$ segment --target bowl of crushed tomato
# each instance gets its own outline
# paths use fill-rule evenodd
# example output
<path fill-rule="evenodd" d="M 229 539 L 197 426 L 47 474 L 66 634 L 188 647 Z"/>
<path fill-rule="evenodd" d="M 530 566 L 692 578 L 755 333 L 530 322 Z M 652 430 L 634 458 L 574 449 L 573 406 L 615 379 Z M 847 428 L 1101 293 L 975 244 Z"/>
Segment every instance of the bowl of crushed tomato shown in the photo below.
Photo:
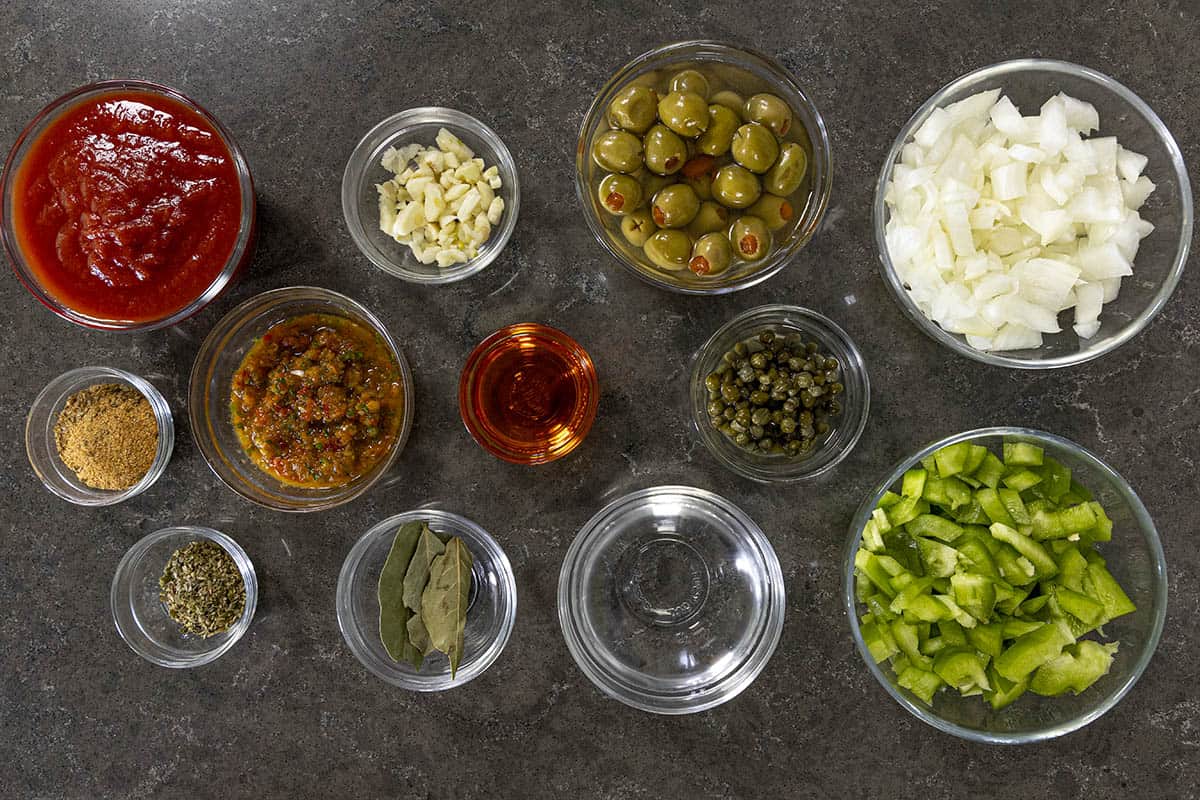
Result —
<path fill-rule="evenodd" d="M 170 326 L 196 313 L 223 291 L 252 254 L 255 230 L 254 189 L 248 165 L 228 130 L 202 107 L 174 89 L 142 81 L 114 80 L 86 85 L 53 101 L 29 123 L 14 144 L 0 177 L 3 207 L 2 240 L 16 274 L 29 291 L 50 310 L 77 325 L 108 330 L 149 330 Z"/>
<path fill-rule="evenodd" d="M 337 292 L 315 287 L 292 287 L 265 292 L 239 305 L 218 322 L 202 344 L 191 373 L 188 404 L 191 426 L 199 449 L 218 478 L 237 493 L 258 504 L 281 511 L 318 511 L 348 502 L 369 489 L 388 471 L 407 439 L 414 415 L 412 373 L 396 342 L 381 321 L 361 304 Z"/>

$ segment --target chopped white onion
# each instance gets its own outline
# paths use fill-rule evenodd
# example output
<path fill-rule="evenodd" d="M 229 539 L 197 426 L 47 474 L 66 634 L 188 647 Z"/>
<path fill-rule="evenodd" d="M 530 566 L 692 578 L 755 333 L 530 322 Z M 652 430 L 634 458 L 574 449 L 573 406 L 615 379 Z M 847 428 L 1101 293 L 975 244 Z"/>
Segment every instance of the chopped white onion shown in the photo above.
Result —
<path fill-rule="evenodd" d="M 1059 312 L 1074 308 L 1074 333 L 1085 339 L 1099 332 L 1101 309 L 1118 296 L 1122 278 L 1131 275 L 1140 240 L 1154 229 L 1137 211 L 1156 187 L 1143 173 L 1148 159 L 1123 148 L 1114 137 L 1083 138 L 1100 127 L 1099 114 L 1091 104 L 1060 93 L 1046 100 L 1037 116 L 1027 117 L 1000 91 L 992 89 L 933 111 L 902 150 L 884 198 L 892 214 L 884 230 L 889 254 L 914 303 L 947 331 L 964 335 L 970 347 L 988 351 L 1039 347 L 1044 333 L 1060 333 Z"/>

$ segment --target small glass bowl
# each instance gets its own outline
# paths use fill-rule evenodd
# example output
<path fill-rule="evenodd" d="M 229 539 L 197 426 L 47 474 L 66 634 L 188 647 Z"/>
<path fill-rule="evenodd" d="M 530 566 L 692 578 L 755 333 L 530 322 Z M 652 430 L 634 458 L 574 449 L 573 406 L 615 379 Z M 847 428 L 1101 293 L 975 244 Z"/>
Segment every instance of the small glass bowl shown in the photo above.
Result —
<path fill-rule="evenodd" d="M 504 327 L 484 339 L 470 354 L 460 378 L 458 399 L 461 416 L 468 431 L 478 444 L 493 455 L 511 463 L 529 465 L 546 463 L 562 458 L 577 448 L 589 433 L 597 411 L 599 399 L 599 385 L 594 363 L 586 351 L 572 337 L 554 328 L 534 323 L 519 323 Z M 494 358 L 503 350 L 527 351 L 540 349 L 553 355 L 569 374 L 577 401 L 568 421 L 548 439 L 522 440 L 501 430 L 487 419 L 485 395 L 495 389 L 495 382 L 510 379 L 507 375 L 492 372 Z"/>
<path fill-rule="evenodd" d="M 865 364 L 856 346 L 843 329 L 821 314 L 798 306 L 765 305 L 743 312 L 716 331 L 693 356 L 689 392 L 693 426 L 706 448 L 726 468 L 745 478 L 765 483 L 795 481 L 821 475 L 839 463 L 857 443 L 865 428 L 870 406 L 870 386 Z M 841 396 L 842 411 L 818 445 L 808 454 L 798 458 L 750 453 L 739 447 L 710 425 L 707 411 L 708 395 L 704 379 L 720 365 L 723 355 L 739 342 L 748 339 L 766 330 L 782 334 L 799 334 L 818 341 L 827 353 L 839 360 L 844 390 Z"/>
<path fill-rule="evenodd" d="M 1099 357 L 1135 337 L 1164 306 L 1177 285 L 1187 260 L 1193 229 L 1193 199 L 1186 164 L 1175 140 L 1155 112 L 1128 88 L 1102 73 L 1072 63 L 1039 59 L 1023 59 L 999 63 L 971 72 L 951 82 L 927 100 L 902 129 L 884 161 L 876 188 L 873 213 L 875 236 L 884 278 L 907 316 L 927 335 L 957 353 L 991 365 L 1024 369 L 1048 369 L 1079 364 Z M 895 165 L 899 163 L 902 149 L 933 111 L 985 90 L 1001 89 L 1024 114 L 1032 113 L 1059 91 L 1092 104 L 1099 113 L 1102 129 L 1091 136 L 1116 136 L 1122 146 L 1150 158 L 1145 171 L 1157 187 L 1139 213 L 1156 227 L 1141 243 L 1132 276 L 1123 281 L 1119 297 L 1102 308 L 1100 333 L 1090 339 L 1080 339 L 1068 324 L 1059 334 L 1045 334 L 1040 348 L 986 353 L 968 345 L 964 336 L 947 332 L 923 313 L 913 301 L 891 262 L 884 231 L 891 214 L 884 199 Z"/>
<path fill-rule="evenodd" d="M 339 575 L 336 596 L 336 611 L 340 630 L 351 651 L 368 670 L 385 682 L 410 691 L 432 692 L 458 687 L 477 677 L 492 665 L 505 647 L 515 622 L 517 601 L 516 584 L 509 560 L 496 541 L 477 524 L 456 514 L 433 509 L 417 509 L 392 516 L 375 525 L 362 536 L 347 555 Z M 427 656 L 419 671 L 407 662 L 393 662 L 382 643 L 379 633 L 378 579 L 399 526 L 412 521 L 424 521 L 436 534 L 461 537 L 473 556 L 472 585 L 465 628 L 463 656 L 453 679 L 447 656 L 436 651 Z"/>
<path fill-rule="evenodd" d="M 111 610 L 118 633 L 134 652 L 152 663 L 168 668 L 190 668 L 210 663 L 228 651 L 246 633 L 256 610 L 258 585 L 254 567 L 245 551 L 234 541 L 223 533 L 206 527 L 181 526 L 161 529 L 144 537 L 128 550 L 118 565 L 112 584 L 110 598 Z M 174 551 L 202 538 L 216 542 L 233 558 L 244 580 L 246 597 L 244 610 L 239 620 L 227 630 L 207 638 L 183 632 L 170 616 L 160 598 L 159 578 Z"/>
<path fill-rule="evenodd" d="M 575 180 L 577 193 L 587 223 L 596 239 L 620 264 L 649 284 L 678 293 L 704 295 L 729 293 L 761 283 L 782 270 L 816 233 L 828 206 L 832 185 L 830 144 L 823 119 L 807 93 L 789 72 L 769 57 L 757 52 L 721 42 L 696 40 L 665 45 L 640 55 L 620 69 L 600 90 L 583 119 L 577 143 Z M 655 83 L 673 72 L 700 64 L 713 69 L 744 92 L 771 91 L 785 100 L 808 137 L 809 172 L 804 185 L 810 187 L 805 203 L 788 227 L 774 233 L 775 249 L 762 261 L 739 263 L 718 276 L 699 277 L 686 268 L 677 272 L 662 271 L 650 263 L 640 251 L 627 243 L 619 228 L 620 219 L 603 210 L 594 191 L 599 170 L 590 155 L 595 138 L 608 129 L 607 110 L 615 96 L 629 84 Z"/>
<path fill-rule="evenodd" d="M 506 146 L 493 130 L 475 118 L 454 109 L 435 107 L 420 107 L 403 111 L 381 121 L 362 138 L 350 156 L 342 179 L 341 200 L 347 228 L 357 247 L 375 266 L 392 275 L 412 282 L 437 285 L 458 281 L 482 271 L 498 257 L 510 239 L 518 218 L 520 202 L 519 181 L 515 162 Z M 439 128 L 445 128 L 465 143 L 489 167 L 497 165 L 503 186 L 495 192 L 504 201 L 503 217 L 474 259 L 442 269 L 435 264 L 421 264 L 407 246 L 397 242 L 379 228 L 379 199 L 375 186 L 394 176 L 379 163 L 386 148 L 417 143 L 431 147 Z"/>
<path fill-rule="evenodd" d="M 1122 477 L 1092 453 L 1065 438 L 1032 429 L 1013 427 L 995 427 L 967 431 L 927 445 L 895 466 L 862 502 L 851 524 L 843 562 L 843 598 L 854 642 L 870 671 L 892 698 L 918 719 L 942 731 L 971 741 L 1000 744 L 1022 744 L 1045 740 L 1073 732 L 1102 716 L 1120 701 L 1143 674 L 1159 642 L 1166 615 L 1167 585 L 1165 558 L 1155 525 L 1136 493 Z M 876 664 L 862 637 L 858 616 L 863 612 L 855 598 L 854 558 L 861 541 L 861 532 L 884 492 L 899 485 L 904 473 L 941 448 L 965 440 L 998 452 L 1005 441 L 1029 442 L 1045 449 L 1045 453 L 1071 469 L 1077 481 L 1093 493 L 1115 524 L 1111 541 L 1095 544 L 1108 566 L 1138 610 L 1105 624 L 1106 640 L 1121 642 L 1109 673 L 1081 694 L 1045 698 L 1028 692 L 997 713 L 980 697 L 961 697 L 957 692 L 944 690 L 935 695 L 933 708 L 898 685 L 889 664 Z"/>
<path fill-rule="evenodd" d="M 27 416 L 25 440 L 28 457 L 34 471 L 48 489 L 56 495 L 72 503 L 83 506 L 104 506 L 116 504 L 142 493 L 159 479 L 165 470 L 173 452 L 174 440 L 174 424 L 169 405 L 163 395 L 148 381 L 129 372 L 109 367 L 95 366 L 70 370 L 49 383 L 36 397 Z M 90 386 L 110 383 L 122 384 L 136 389 L 147 399 L 154 414 L 158 429 L 158 442 L 154 459 L 147 473 L 133 486 L 120 491 L 96 489 L 85 485 L 59 456 L 55 440 L 54 429 L 60 413 L 70 396 Z"/>
<path fill-rule="evenodd" d="M 413 381 L 407 361 L 383 323 L 361 304 L 339 293 L 316 287 L 288 287 L 264 292 L 235 307 L 213 327 L 198 351 L 190 376 L 188 409 L 193 436 L 208 465 L 224 484 L 247 499 L 274 510 L 297 512 L 319 511 L 344 504 L 364 493 L 386 473 L 405 444 L 411 429 L 414 408 Z M 397 365 L 402 384 L 404 409 L 398 433 L 389 453 L 370 470 L 340 487 L 312 488 L 287 485 L 258 468 L 243 449 L 232 424 L 230 409 L 232 379 L 249 349 L 272 326 L 301 315 L 313 313 L 330 314 L 350 319 L 372 329 L 385 343 Z"/>
<path fill-rule="evenodd" d="M 606 694 L 636 709 L 673 715 L 701 712 L 732 699 L 752 683 L 773 654 L 781 635 L 785 605 L 784 579 L 775 552 L 759 527 L 735 505 L 711 492 L 684 486 L 661 486 L 631 493 L 608 504 L 584 525 L 565 555 L 558 586 L 559 619 L 569 651 L 585 675 Z"/>
<path fill-rule="evenodd" d="M 47 308 L 62 318 L 84 327 L 117 331 L 144 331 L 160 329 L 179 323 L 197 313 L 223 292 L 252 257 L 256 234 L 256 206 L 254 186 L 248 164 L 231 133 L 219 120 L 194 101 L 174 89 L 151 82 L 136 80 L 107 80 L 86 85 L 59 97 L 40 111 L 19 135 L 10 152 L 0 178 L 3 212 L 2 238 L 10 261 L 18 277 L 27 290 Z M 93 317 L 67 307 L 42 286 L 20 247 L 12 226 L 15 177 L 21 165 L 42 133 L 65 113 L 81 103 L 113 91 L 135 91 L 168 98 L 182 104 L 209 122 L 218 133 L 234 162 L 239 181 L 241 208 L 238 236 L 228 260 L 209 286 L 198 296 L 179 309 L 159 319 L 134 322 Z"/>

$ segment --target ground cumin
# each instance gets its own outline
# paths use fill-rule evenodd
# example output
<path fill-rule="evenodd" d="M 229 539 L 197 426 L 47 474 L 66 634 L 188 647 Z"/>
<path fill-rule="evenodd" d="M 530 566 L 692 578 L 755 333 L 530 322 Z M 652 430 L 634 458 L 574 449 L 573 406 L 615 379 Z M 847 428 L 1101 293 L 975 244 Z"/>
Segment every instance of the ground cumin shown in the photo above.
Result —
<path fill-rule="evenodd" d="M 148 400 L 134 388 L 119 384 L 100 384 L 88 387 L 69 397 L 56 421 L 54 430 L 56 447 L 61 460 L 90 488 L 105 490 L 124 490 L 136 484 L 149 470 L 154 460 L 158 443 L 158 426 Z"/>

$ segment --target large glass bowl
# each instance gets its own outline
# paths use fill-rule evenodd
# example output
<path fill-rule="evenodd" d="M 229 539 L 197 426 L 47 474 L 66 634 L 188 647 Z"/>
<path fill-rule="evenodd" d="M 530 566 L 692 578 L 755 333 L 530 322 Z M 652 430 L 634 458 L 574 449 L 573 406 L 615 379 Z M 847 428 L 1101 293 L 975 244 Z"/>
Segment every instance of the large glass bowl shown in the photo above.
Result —
<path fill-rule="evenodd" d="M 19 279 L 29 292 L 47 308 L 61 317 L 84 327 L 118 331 L 154 330 L 173 325 L 194 315 L 222 293 L 252 257 L 256 231 L 256 208 L 254 188 L 248 164 L 229 130 L 215 117 L 194 101 L 174 89 L 150 82 L 137 80 L 107 80 L 80 87 L 56 99 L 40 111 L 21 133 L 12 147 L 0 178 L 3 210 L 2 238 L 10 261 Z M 235 165 L 240 189 L 241 213 L 237 238 L 225 265 L 203 292 L 175 311 L 157 319 L 138 321 L 105 319 L 84 314 L 66 306 L 41 284 L 18 242 L 13 226 L 14 186 L 16 173 L 40 135 L 64 114 L 83 102 L 114 91 L 134 91 L 168 98 L 182 104 L 206 120 L 219 134 Z"/>
<path fill-rule="evenodd" d="M 999 63 L 970 73 L 951 82 L 928 99 L 901 130 L 884 161 L 877 183 L 873 212 L 875 235 L 883 276 L 907 316 L 927 335 L 959 354 L 991 365 L 1029 369 L 1046 369 L 1079 364 L 1101 356 L 1136 336 L 1164 306 L 1180 279 L 1191 244 L 1193 221 L 1193 200 L 1187 169 L 1180 148 L 1162 121 L 1144 101 L 1120 83 L 1096 71 L 1067 62 L 1037 59 L 1025 59 Z M 1001 89 L 1025 115 L 1035 113 L 1045 101 L 1060 91 L 1096 106 L 1102 126 L 1093 136 L 1116 136 L 1122 146 L 1149 157 L 1145 173 L 1157 186 L 1139 213 L 1156 227 L 1142 242 L 1130 277 L 1123 280 L 1119 298 L 1103 307 L 1100 332 L 1090 339 L 1080 339 L 1068 324 L 1059 334 L 1045 334 L 1040 348 L 986 353 L 968 345 L 963 335 L 949 333 L 924 315 L 910 297 L 889 256 L 884 230 L 890 215 L 885 200 L 886 189 L 904 146 L 934 110 L 990 89 Z"/>
<path fill-rule="evenodd" d="M 364 493 L 386 473 L 405 444 L 412 426 L 414 404 L 412 375 L 400 348 L 381 320 L 356 301 L 332 291 L 315 287 L 290 287 L 265 292 L 238 305 L 216 324 L 200 347 L 191 372 L 188 403 L 191 428 L 200 451 L 217 477 L 235 492 L 256 503 L 275 510 L 301 512 L 324 510 L 346 503 Z M 353 320 L 377 333 L 394 360 L 402 382 L 403 406 L 399 430 L 389 452 L 371 469 L 339 487 L 311 488 L 285 484 L 257 467 L 241 446 L 233 425 L 230 409 L 232 378 L 252 345 L 271 327 L 292 318 L 309 313 L 329 314 Z"/>
<path fill-rule="evenodd" d="M 348 554 L 339 575 L 336 598 L 336 611 L 340 630 L 351 651 L 368 670 L 387 683 L 413 691 L 439 691 L 460 686 L 477 677 L 493 664 L 505 647 L 515 622 L 517 600 L 515 579 L 508 559 L 496 541 L 478 525 L 460 515 L 433 509 L 418 509 L 393 516 L 375 525 L 361 537 Z M 404 523 L 423 520 L 437 535 L 461 537 L 473 556 L 472 581 L 464 637 L 464 652 L 456 673 L 452 678 L 448 658 L 437 651 L 427 655 L 419 671 L 409 663 L 393 661 L 384 647 L 379 634 L 378 579 L 398 530 Z"/>
<path fill-rule="evenodd" d="M 1067 734 L 1099 718 L 1125 696 L 1144 672 L 1158 644 L 1165 619 L 1167 596 L 1166 566 L 1156 527 L 1136 493 L 1120 475 L 1089 451 L 1062 437 L 1028 428 L 995 427 L 964 432 L 930 444 L 897 464 L 864 500 L 854 516 L 844 554 L 843 573 L 843 596 L 853 638 L 869 670 L 896 701 L 920 720 L 940 730 L 973 741 L 1004 744 L 1030 743 Z M 860 546 L 862 530 L 883 493 L 898 486 L 905 472 L 942 447 L 963 441 L 984 445 L 998 453 L 1004 441 L 1027 441 L 1045 449 L 1045 453 L 1071 469 L 1077 481 L 1093 492 L 1114 523 L 1112 540 L 1095 546 L 1138 610 L 1104 625 L 1107 640 L 1121 643 L 1109 673 L 1080 695 L 1044 697 L 1028 693 L 997 713 L 980 697 L 960 697 L 957 692 L 944 690 L 935 695 L 933 708 L 899 686 L 889 664 L 876 664 L 862 638 L 859 617 L 864 611 L 855 600 L 854 556 Z"/>
<path fill-rule="evenodd" d="M 520 205 L 520 187 L 515 161 L 506 146 L 493 130 L 475 118 L 454 109 L 435 107 L 422 107 L 402 111 L 383 120 L 364 135 L 349 158 L 342 180 L 341 201 L 347 228 L 357 247 L 376 267 L 393 276 L 422 284 L 444 284 L 464 279 L 482 271 L 500 255 L 515 229 Z M 495 192 L 504 202 L 503 216 L 475 258 L 447 268 L 421 263 L 407 247 L 380 230 L 378 193 L 375 186 L 394 176 L 379 163 L 386 148 L 416 143 L 432 147 L 439 128 L 445 128 L 465 143 L 488 167 L 497 166 L 503 185 Z"/>
<path fill-rule="evenodd" d="M 118 565 L 111 587 L 110 600 L 111 610 L 118 633 L 134 652 L 152 663 L 169 668 L 191 668 L 212 662 L 232 648 L 248 629 L 255 613 L 258 587 L 255 570 L 246 552 L 228 536 L 210 528 L 191 526 L 164 528 L 146 536 L 129 549 Z M 245 584 L 245 606 L 241 617 L 229 629 L 207 638 L 183 632 L 169 615 L 160 597 L 159 580 L 167 563 L 176 550 L 198 540 L 210 540 L 221 546 L 235 561 Z"/>
<path fill-rule="evenodd" d="M 568 550 L 561 569 L 558 591 L 559 620 L 570 652 L 584 674 L 604 693 L 638 710 L 675 715 L 703 711 L 732 699 L 751 684 L 774 653 L 782 631 L 785 597 L 782 573 L 775 552 L 759 527 L 733 503 L 710 492 L 686 486 L 662 486 L 634 492 L 608 504 L 583 526 Z"/>
<path fill-rule="evenodd" d="M 826 473 L 848 455 L 863 433 L 869 413 L 870 389 L 865 363 L 855 344 L 844 330 L 819 313 L 798 306 L 768 305 L 746 310 L 717 330 L 694 355 L 689 386 L 689 398 L 693 427 L 708 451 L 726 468 L 745 478 L 765 483 L 797 481 Z M 737 344 L 767 330 L 782 336 L 800 335 L 807 341 L 816 340 L 823 346 L 822 352 L 838 359 L 845 389 L 840 396 L 841 414 L 832 418 L 831 430 L 820 438 L 816 447 L 807 455 L 795 457 L 751 453 L 739 447 L 711 425 L 707 411 L 708 395 L 705 378 L 721 364 L 723 355 Z"/>
<path fill-rule="evenodd" d="M 789 72 L 765 55 L 725 43 L 710 41 L 685 41 L 650 50 L 623 66 L 600 90 L 583 119 L 576 150 L 576 189 L 588 226 L 601 245 L 627 269 L 654 286 L 687 294 L 723 294 L 756 285 L 781 271 L 815 234 L 827 208 L 832 186 L 830 145 L 823 119 L 808 94 Z M 639 250 L 628 244 L 620 232 L 619 220 L 601 207 L 594 191 L 599 169 L 591 158 L 591 146 L 597 136 L 607 129 L 607 110 L 615 95 L 630 84 L 654 83 L 676 71 L 700 64 L 712 69 L 734 85 L 745 86 L 742 91 L 770 91 L 783 98 L 791 108 L 799 126 L 807 132 L 809 164 L 804 186 L 809 187 L 807 199 L 788 226 L 774 233 L 774 250 L 761 262 L 741 262 L 718 276 L 700 277 L 686 269 L 670 273 L 654 267 Z"/>

